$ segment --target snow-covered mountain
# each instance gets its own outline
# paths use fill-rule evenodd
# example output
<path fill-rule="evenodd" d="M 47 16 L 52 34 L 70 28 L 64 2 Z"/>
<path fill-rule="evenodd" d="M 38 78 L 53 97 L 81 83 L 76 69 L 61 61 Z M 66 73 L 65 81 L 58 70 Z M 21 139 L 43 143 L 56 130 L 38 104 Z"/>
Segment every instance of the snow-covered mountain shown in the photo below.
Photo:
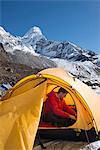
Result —
<path fill-rule="evenodd" d="M 32 46 L 34 49 L 34 47 L 38 41 L 40 41 L 42 39 L 46 40 L 46 39 L 43 35 L 40 29 L 41 28 L 34 26 L 36 27 L 32 27 L 21 39 L 24 44 L 28 46 Z"/>
<path fill-rule="evenodd" d="M 36 53 L 35 51 L 36 43 L 36 42 L 42 38 L 46 39 L 44 38 L 46 37 L 42 36 L 42 32 L 41 31 L 40 32 L 38 27 L 35 27 L 31 29 L 22 37 L 15 37 L 11 35 L 11 34 L 7 32 L 1 27 L 0 28 L 0 43 L 2 43 L 5 50 L 7 52 L 11 54 L 12 54 L 13 57 L 15 62 L 18 63 L 24 64 L 32 67 L 33 68 L 40 68 L 42 69 L 50 67 L 56 67 L 56 64 L 52 61 L 46 58 L 46 57 Z M 32 45 L 29 43 L 34 43 L 32 48 Z"/>
<path fill-rule="evenodd" d="M 14 57 L 16 62 L 21 62 L 19 63 L 25 64 L 32 67 L 36 67 L 37 66 L 43 69 L 43 68 L 54 67 L 56 66 L 64 68 L 74 75 L 78 77 L 81 80 L 89 85 L 98 92 L 100 92 L 100 55 L 95 54 L 94 52 L 86 49 L 84 49 L 68 41 L 61 42 L 48 40 L 42 33 L 42 32 L 39 27 L 33 27 L 22 37 L 16 37 L 7 32 L 1 27 L 0 28 L 0 41 L 3 45 L 6 52 L 11 53 Z"/>

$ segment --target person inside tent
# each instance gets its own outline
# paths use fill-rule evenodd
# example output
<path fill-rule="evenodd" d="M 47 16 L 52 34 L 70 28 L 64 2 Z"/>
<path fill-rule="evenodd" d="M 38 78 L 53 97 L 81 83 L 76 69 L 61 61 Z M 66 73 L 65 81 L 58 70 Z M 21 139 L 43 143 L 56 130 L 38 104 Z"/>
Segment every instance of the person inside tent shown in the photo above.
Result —
<path fill-rule="evenodd" d="M 55 92 L 52 90 L 48 95 L 48 97 L 45 103 L 44 102 L 42 117 L 43 122 L 49 122 L 53 125 L 60 126 L 68 126 L 73 124 L 76 120 L 76 111 L 66 104 L 63 98 L 67 95 L 65 94 L 69 94 L 68 93 L 65 89 L 61 87 L 58 91 L 59 92 Z"/>

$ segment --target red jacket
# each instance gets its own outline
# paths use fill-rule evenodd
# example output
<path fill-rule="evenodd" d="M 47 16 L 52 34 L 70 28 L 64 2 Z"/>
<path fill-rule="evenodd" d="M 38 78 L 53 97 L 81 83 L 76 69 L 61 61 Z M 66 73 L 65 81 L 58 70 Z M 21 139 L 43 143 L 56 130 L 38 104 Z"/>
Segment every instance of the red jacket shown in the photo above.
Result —
<path fill-rule="evenodd" d="M 68 106 L 66 104 L 64 101 L 65 100 L 59 100 L 54 91 L 51 91 L 48 95 L 48 97 L 44 105 L 43 112 L 45 115 L 49 113 L 49 112 L 53 112 L 54 114 L 59 116 L 63 118 L 68 118 L 69 116 L 69 114 L 74 115 L 75 115 L 75 111 Z"/>

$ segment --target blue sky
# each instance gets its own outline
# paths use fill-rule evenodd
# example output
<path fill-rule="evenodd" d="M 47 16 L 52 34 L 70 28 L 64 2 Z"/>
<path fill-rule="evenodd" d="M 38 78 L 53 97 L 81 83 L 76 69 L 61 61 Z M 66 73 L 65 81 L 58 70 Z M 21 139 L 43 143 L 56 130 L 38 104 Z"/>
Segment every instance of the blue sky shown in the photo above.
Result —
<path fill-rule="evenodd" d="M 18 0 L 17 1 L 13 0 L 9 1 L 10 0 L 0 0 L 1 11 L 0 20 L 0 25 L 4 27 L 6 31 L 10 32 L 11 34 L 16 35 L 23 36 L 31 27 L 35 26 L 39 26 L 46 37 L 46 38 L 50 40 L 63 41 L 67 40 L 76 44 L 84 48 L 86 48 L 95 51 L 96 53 L 100 53 L 100 1 L 98 0 L 77 0 L 79 1 L 73 0 L 68 1 L 66 0 L 58 1 L 50 0 L 52 1 L 44 0 L 46 1 L 23 0 L 22 1 Z"/>

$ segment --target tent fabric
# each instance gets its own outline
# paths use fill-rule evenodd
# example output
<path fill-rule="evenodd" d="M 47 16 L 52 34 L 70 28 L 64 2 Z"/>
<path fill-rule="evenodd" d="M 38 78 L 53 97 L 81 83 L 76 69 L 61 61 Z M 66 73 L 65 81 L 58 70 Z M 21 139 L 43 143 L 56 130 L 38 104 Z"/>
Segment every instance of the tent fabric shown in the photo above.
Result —
<path fill-rule="evenodd" d="M 94 126 L 96 130 L 100 131 L 100 121 L 99 112 L 100 100 L 100 96 L 95 93 L 92 89 L 79 80 L 77 79 L 66 71 L 60 68 L 49 68 L 51 69 L 46 69 L 40 72 L 36 75 L 32 75 L 25 78 L 18 82 L 15 86 L 8 90 L 7 94 L 2 98 L 2 101 L 0 101 L 0 150 L 9 149 L 25 149 L 29 150 L 32 149 L 36 134 L 39 124 L 43 103 L 46 99 L 49 92 L 54 89 L 56 91 L 60 87 L 62 87 L 66 89 L 69 93 L 66 98 L 65 100 L 66 104 L 69 97 L 72 100 L 71 105 L 75 104 L 76 105 L 77 113 L 77 119 L 75 123 L 71 126 L 65 128 L 67 129 L 70 128 L 89 130 Z"/>
<path fill-rule="evenodd" d="M 40 116 L 43 103 L 43 96 L 45 92 L 45 90 L 46 82 L 45 82 L 35 88 L 28 90 L 28 91 L 18 95 L 10 98 L 6 100 L 1 102 L 0 107 L 0 150 L 6 149 L 9 150 L 7 149 L 13 150 L 24 149 L 31 150 L 34 142 L 35 136 L 39 123 Z M 39 90 L 39 94 L 38 92 Z"/>

